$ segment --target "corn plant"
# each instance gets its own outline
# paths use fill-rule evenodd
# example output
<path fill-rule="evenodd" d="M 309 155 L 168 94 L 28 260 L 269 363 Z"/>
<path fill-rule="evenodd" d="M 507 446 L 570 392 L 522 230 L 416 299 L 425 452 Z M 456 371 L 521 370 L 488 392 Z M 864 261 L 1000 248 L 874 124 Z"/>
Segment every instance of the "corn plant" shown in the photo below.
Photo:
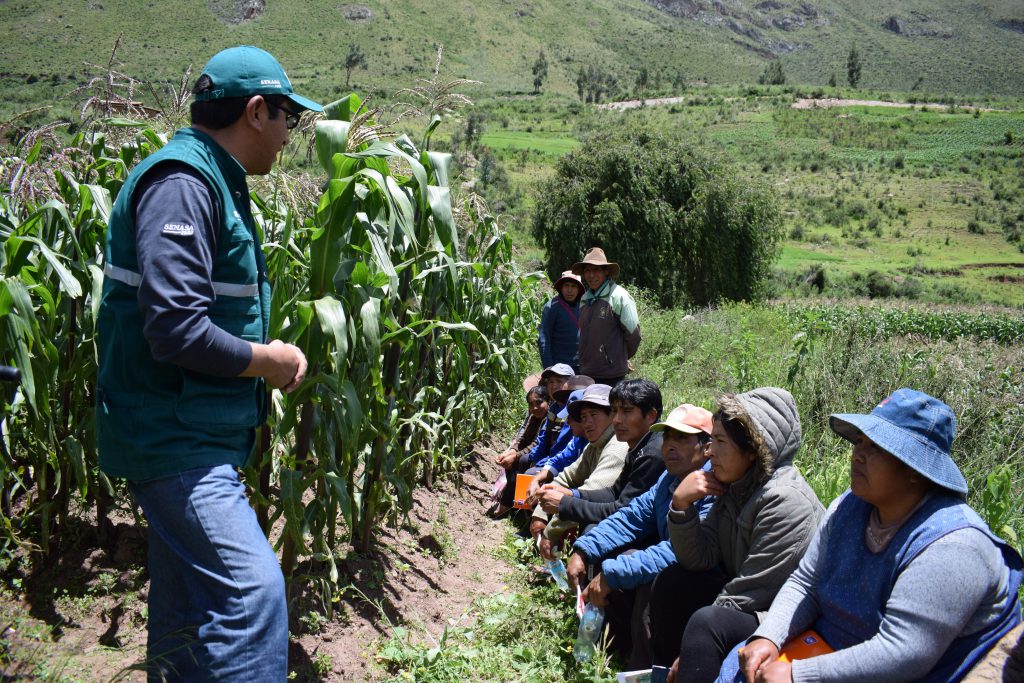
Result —
<path fill-rule="evenodd" d="M 93 408 L 95 378 L 94 323 L 102 282 L 101 258 L 104 232 L 114 193 L 120 186 L 137 147 L 125 146 L 114 152 L 101 132 L 90 135 L 80 133 L 42 164 L 42 140 L 36 140 L 23 159 L 15 156 L 4 158 L 4 178 L 10 181 L 0 200 L 0 363 L 16 365 L 21 371 L 21 382 L 15 393 L 5 397 L 7 428 L 0 443 L 4 463 L 1 473 L 4 495 L 0 516 L 6 545 L 34 537 L 44 555 L 55 547 L 56 529 L 66 526 L 73 501 L 97 505 L 100 541 L 105 540 L 110 524 L 105 514 L 113 492 L 110 484 L 96 468 Z M 18 496 L 28 499 L 16 521 L 12 516 L 12 503 Z M 24 186 L 30 183 L 46 189 L 49 199 L 37 201 L 38 193 Z"/>
<path fill-rule="evenodd" d="M 374 525 L 386 514 L 408 512 L 413 488 L 455 468 L 471 442 L 486 431 L 491 410 L 520 375 L 536 313 L 524 288 L 530 284 L 511 267 L 511 243 L 490 217 L 473 210 L 466 214 L 471 228 L 461 240 L 448 185 L 449 155 L 428 150 L 430 138 L 440 119 L 433 118 L 419 146 L 406 136 L 391 140 L 360 137 L 359 100 L 352 95 L 327 107 L 327 117 L 316 125 L 316 152 L 329 177 L 314 215 L 303 219 L 294 210 L 273 216 L 273 202 L 264 203 L 265 215 L 283 226 L 269 248 L 268 267 L 275 282 L 271 333 L 303 347 L 309 363 L 308 379 L 296 392 L 282 399 L 275 440 L 288 445 L 288 454 L 278 472 L 282 500 L 270 522 L 283 515 L 282 565 L 287 575 L 294 569 L 296 558 L 310 543 L 313 556 L 328 563 L 334 577 L 333 550 L 340 537 L 337 520 L 344 522 L 345 536 L 363 550 L 372 542 Z"/>
<path fill-rule="evenodd" d="M 246 471 L 264 529 L 283 519 L 282 565 L 290 576 L 299 557 L 308 554 L 331 565 L 330 585 L 337 579 L 333 551 L 343 539 L 367 549 L 379 520 L 404 514 L 411 506 L 413 488 L 455 470 L 472 443 L 490 427 L 490 415 L 522 373 L 536 314 L 531 283 L 512 266 L 511 244 L 490 215 L 473 205 L 454 212 L 449 189 L 449 156 L 429 150 L 430 138 L 440 119 L 434 116 L 419 144 L 404 136 L 386 141 L 355 95 L 331 105 L 316 131 L 316 150 L 329 177 L 313 208 L 293 192 L 294 174 L 280 173 L 265 194 L 253 193 L 274 284 L 270 335 L 300 344 L 310 361 L 309 379 L 292 395 L 276 394 L 269 427 L 262 430 L 258 456 Z M 98 471 L 94 439 L 95 318 L 101 284 L 103 235 L 112 202 L 132 164 L 162 146 L 165 136 L 125 121 L 106 121 L 107 132 L 80 133 L 69 146 L 44 154 L 39 139 L 23 157 L 5 157 L 0 214 L 0 362 L 22 369 L 21 386 L 3 396 L 0 533 L 6 545 L 37 539 L 44 552 L 73 502 L 97 509 L 101 541 L 115 486 Z"/>

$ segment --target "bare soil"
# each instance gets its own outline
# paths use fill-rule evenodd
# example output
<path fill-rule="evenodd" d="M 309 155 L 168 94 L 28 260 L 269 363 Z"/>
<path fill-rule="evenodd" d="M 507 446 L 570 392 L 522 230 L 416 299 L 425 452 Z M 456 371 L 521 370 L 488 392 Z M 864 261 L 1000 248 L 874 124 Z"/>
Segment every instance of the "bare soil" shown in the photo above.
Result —
<path fill-rule="evenodd" d="M 511 568 L 491 554 L 503 542 L 508 524 L 489 520 L 483 513 L 489 503 L 490 487 L 499 470 L 488 458 L 473 454 L 455 479 L 415 491 L 413 508 L 407 520 L 399 520 L 398 529 L 381 523 L 373 551 L 363 555 L 350 550 L 338 563 L 340 591 L 333 606 L 333 618 L 327 619 L 316 580 L 292 585 L 289 662 L 296 680 L 375 681 L 389 677 L 374 657 L 375 645 L 390 635 L 392 626 L 401 624 L 425 640 L 438 637 L 446 625 L 465 625 L 470 604 L 478 597 L 500 591 Z M 54 564 L 23 574 L 9 570 L 0 593 L 0 680 L 141 681 L 145 678 L 138 670 L 145 655 L 145 599 L 149 581 L 145 567 L 146 531 L 129 517 L 117 521 L 115 542 L 105 549 L 99 547 L 91 527 L 84 522 L 72 531 Z M 312 577 L 323 576 L 325 569 L 305 564 L 298 571 Z"/>

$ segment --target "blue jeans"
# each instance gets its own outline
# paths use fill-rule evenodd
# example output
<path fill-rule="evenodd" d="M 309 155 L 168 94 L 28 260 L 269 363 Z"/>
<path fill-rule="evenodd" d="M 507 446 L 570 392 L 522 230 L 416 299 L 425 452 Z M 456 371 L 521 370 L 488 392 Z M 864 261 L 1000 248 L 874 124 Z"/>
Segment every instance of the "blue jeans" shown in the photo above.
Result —
<path fill-rule="evenodd" d="M 149 573 L 147 665 L 149 681 L 244 681 L 248 683 L 279 682 L 287 678 L 287 609 L 283 578 L 278 561 L 259 525 L 235 469 L 230 464 L 192 469 L 157 479 L 129 482 L 130 490 L 142 508 L 149 526 Z"/>
<path fill-rule="evenodd" d="M 726 657 L 715 683 L 746 683 L 746 680 L 739 668 L 738 654 L 739 650 L 745 645 L 745 641 L 735 645 Z"/>

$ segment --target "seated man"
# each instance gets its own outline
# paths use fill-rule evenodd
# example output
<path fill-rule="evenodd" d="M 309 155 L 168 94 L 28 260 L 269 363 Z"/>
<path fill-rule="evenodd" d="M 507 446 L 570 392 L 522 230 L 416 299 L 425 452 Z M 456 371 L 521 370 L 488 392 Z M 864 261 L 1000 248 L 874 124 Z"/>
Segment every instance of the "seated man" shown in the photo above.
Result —
<path fill-rule="evenodd" d="M 563 407 L 552 398 L 556 391 L 564 389 L 573 375 L 572 368 L 564 364 L 558 364 L 544 370 L 541 376 L 541 382 L 545 384 L 549 398 L 547 418 L 541 427 L 534 446 L 524 453 L 509 450 L 499 455 L 495 460 L 497 464 L 505 469 L 507 484 L 500 497 L 497 506 L 490 509 L 488 513 L 493 519 L 500 519 L 508 515 L 512 509 L 515 486 L 516 475 L 527 471 L 538 461 L 564 449 L 572 437 L 571 431 L 557 416 Z"/>
<path fill-rule="evenodd" d="M 581 423 L 589 444 L 579 459 L 555 478 L 553 484 L 544 486 L 532 500 L 539 501 L 534 511 L 531 532 L 535 535 L 541 532 L 540 547 L 541 556 L 547 560 L 552 558 L 552 550 L 561 547 L 565 534 L 576 528 L 576 524 L 560 519 L 556 513 L 558 505 L 555 494 L 564 491 L 586 491 L 608 487 L 617 479 L 621 471 L 628 447 L 615 438 L 608 396 L 611 388 L 606 385 L 594 384 L 584 390 L 580 398 L 569 404 L 569 414 Z"/>
<path fill-rule="evenodd" d="M 705 466 L 712 425 L 712 414 L 705 409 L 684 403 L 672 411 L 666 421 L 653 425 L 649 430 L 663 433 L 662 452 L 665 469 L 655 486 L 635 499 L 627 506 L 601 522 L 579 538 L 574 545 L 575 554 L 570 558 L 567 571 L 571 585 L 585 585 L 588 567 L 597 571 L 584 592 L 585 599 L 605 609 L 615 646 L 628 660 L 627 670 L 647 668 L 651 665 L 647 603 L 651 583 L 660 571 L 676 562 L 669 535 L 666 519 L 674 491 L 686 475 Z M 713 498 L 708 497 L 700 504 L 703 514 L 709 509 Z M 646 542 L 655 538 L 653 546 Z"/>
<path fill-rule="evenodd" d="M 551 480 L 569 465 L 576 461 L 588 443 L 583 434 L 581 425 L 574 429 L 570 426 L 572 437 L 561 451 L 552 451 L 551 455 L 537 461 L 534 467 L 527 472 L 536 476 L 533 486 L 538 487 L 542 484 Z M 585 375 L 575 375 L 569 379 L 567 388 L 556 391 L 553 397 L 564 409 L 556 416 L 567 424 L 574 420 L 568 413 L 569 396 L 578 391 L 581 395 L 583 389 L 595 383 L 593 379 Z M 531 495 L 536 492 L 531 489 Z"/>
<path fill-rule="evenodd" d="M 662 408 L 662 397 L 658 386 L 649 380 L 638 379 L 622 381 L 611 390 L 609 398 L 613 413 L 613 427 L 617 439 L 627 444 L 629 449 L 622 469 L 615 481 L 604 487 L 573 491 L 553 484 L 546 485 L 546 499 L 556 504 L 560 519 L 577 523 L 583 531 L 613 514 L 630 503 L 634 498 L 652 487 L 664 471 L 661 449 L 662 436 L 660 432 L 649 432 L 651 425 L 658 421 Z"/>

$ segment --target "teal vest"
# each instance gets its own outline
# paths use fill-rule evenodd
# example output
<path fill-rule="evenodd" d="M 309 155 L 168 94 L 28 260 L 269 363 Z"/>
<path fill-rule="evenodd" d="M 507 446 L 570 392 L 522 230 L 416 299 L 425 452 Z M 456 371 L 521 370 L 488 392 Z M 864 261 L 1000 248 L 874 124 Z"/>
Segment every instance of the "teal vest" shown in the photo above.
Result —
<path fill-rule="evenodd" d="M 141 178 L 157 164 L 168 160 L 186 163 L 201 174 L 212 192 L 220 218 L 212 274 L 216 299 L 207 312 L 212 323 L 232 334 L 248 341 L 264 343 L 267 337 L 271 295 L 261 246 L 250 207 L 244 168 L 211 138 L 197 129 L 180 129 L 166 146 L 136 166 L 119 192 L 108 223 L 102 295 L 97 323 L 98 345 L 97 436 L 100 468 L 108 475 L 143 481 L 192 468 L 221 464 L 244 465 L 252 449 L 256 428 L 266 417 L 266 392 L 263 379 L 214 377 L 193 372 L 176 365 L 155 360 L 143 335 L 143 318 L 138 308 L 137 289 L 141 281 L 136 254 L 133 196 Z"/>

